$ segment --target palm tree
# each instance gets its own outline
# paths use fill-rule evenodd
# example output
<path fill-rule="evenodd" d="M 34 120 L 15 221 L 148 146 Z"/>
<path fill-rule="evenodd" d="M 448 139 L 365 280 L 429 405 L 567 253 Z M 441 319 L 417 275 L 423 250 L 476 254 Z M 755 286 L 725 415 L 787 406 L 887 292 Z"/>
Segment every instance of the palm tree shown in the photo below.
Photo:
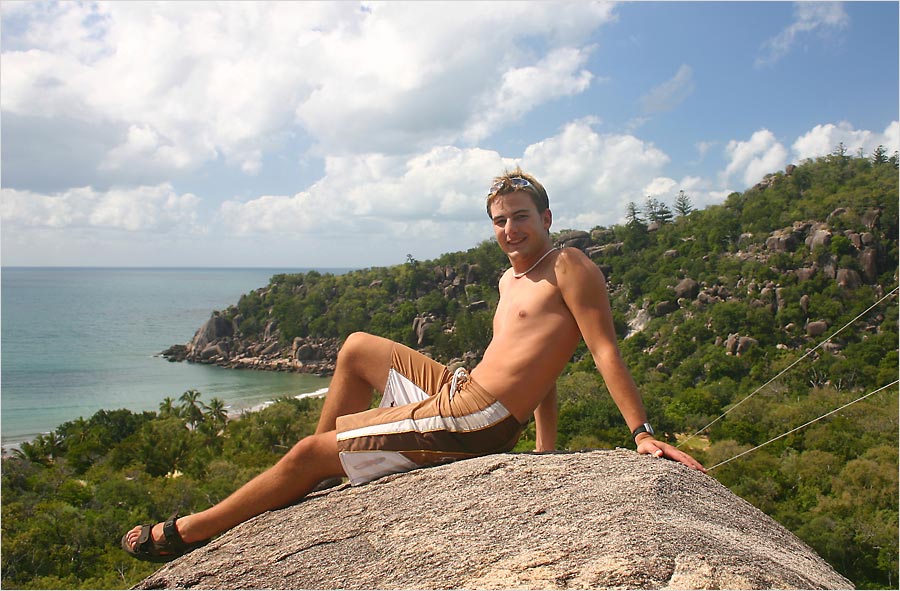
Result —
<path fill-rule="evenodd" d="M 175 405 L 175 400 L 171 397 L 167 396 L 162 401 L 159 406 L 159 412 L 162 418 L 172 417 L 173 416 L 177 417 L 179 414 L 179 409 Z"/>
<path fill-rule="evenodd" d="M 183 393 L 179 399 L 182 403 L 181 406 L 182 414 L 187 420 L 191 427 L 194 427 L 202 421 L 203 417 L 203 413 L 199 399 L 202 395 L 198 390 L 191 389 Z"/>
<path fill-rule="evenodd" d="M 217 397 L 213 397 L 210 401 L 208 405 L 204 404 L 205 413 L 204 420 L 209 418 L 218 429 L 225 426 L 227 419 L 227 411 L 225 402 Z"/>

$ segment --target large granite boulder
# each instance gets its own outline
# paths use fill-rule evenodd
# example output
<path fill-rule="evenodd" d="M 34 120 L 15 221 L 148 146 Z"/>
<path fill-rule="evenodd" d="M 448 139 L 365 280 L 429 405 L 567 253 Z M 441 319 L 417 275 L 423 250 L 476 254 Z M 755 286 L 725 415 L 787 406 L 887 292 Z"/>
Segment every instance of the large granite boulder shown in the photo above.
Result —
<path fill-rule="evenodd" d="M 210 345 L 224 338 L 232 336 L 234 333 L 232 322 L 221 316 L 214 314 L 200 327 L 187 347 L 189 352 L 194 355 L 198 355 Z"/>
<path fill-rule="evenodd" d="M 577 453 L 501 454 L 390 476 L 360 487 L 344 486 L 311 496 L 293 507 L 266 513 L 235 528 L 198 550 L 169 564 L 143 581 L 137 588 L 257 589 L 276 588 L 311 589 L 621 589 L 690 589 L 851 588 L 851 584 L 791 533 L 708 476 L 678 464 L 622 450 Z"/>
<path fill-rule="evenodd" d="M 700 291 L 700 287 L 698 282 L 690 278 L 684 278 L 675 286 L 674 290 L 676 298 L 686 298 L 692 300 L 696 298 Z"/>

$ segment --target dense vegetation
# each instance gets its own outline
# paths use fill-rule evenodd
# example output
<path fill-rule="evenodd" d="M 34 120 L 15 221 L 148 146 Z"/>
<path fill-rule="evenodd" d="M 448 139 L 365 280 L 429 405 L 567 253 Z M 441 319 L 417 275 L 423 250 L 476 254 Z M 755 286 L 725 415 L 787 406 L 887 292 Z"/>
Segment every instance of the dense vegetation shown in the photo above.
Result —
<path fill-rule="evenodd" d="M 840 149 L 833 154 L 768 177 L 747 192 L 732 194 L 724 204 L 695 211 L 683 193 L 671 208 L 655 200 L 627 205 L 627 223 L 586 233 L 561 232 L 559 241 L 578 240 L 607 275 L 617 330 L 622 334 L 622 352 L 638 383 L 659 435 L 683 446 L 713 469 L 710 474 L 797 534 L 860 588 L 896 588 L 898 581 L 898 398 L 897 381 L 898 156 L 849 157 Z M 6 588 L 125 588 L 154 569 L 131 559 L 118 549 L 118 538 L 132 525 L 208 507 L 276 460 L 293 442 L 313 430 L 321 402 L 286 400 L 236 421 L 226 421 L 221 401 L 204 402 L 192 391 L 162 402 L 159 413 L 108 411 L 65 424 L 3 460 L 2 581 Z M 486 242 L 464 253 L 335 276 L 311 273 L 273 277 L 270 285 L 247 295 L 225 313 L 246 336 L 275 328 L 285 343 L 297 337 L 340 338 L 361 329 L 405 342 L 447 362 L 473 363 L 487 345 L 498 277 L 508 263 L 494 243 Z M 634 445 L 583 346 L 560 379 L 559 446 L 570 449 Z M 697 281 L 696 292 L 685 296 L 677 286 L 685 278 Z M 799 430 L 784 434 L 868 394 L 872 395 Z M 829 240 L 803 240 L 818 228 L 827 228 Z M 517 449 L 530 450 L 535 435 L 529 430 Z M 736 456 L 773 439 L 771 443 L 741 457 Z M 741 348 L 728 347 L 742 337 Z"/>

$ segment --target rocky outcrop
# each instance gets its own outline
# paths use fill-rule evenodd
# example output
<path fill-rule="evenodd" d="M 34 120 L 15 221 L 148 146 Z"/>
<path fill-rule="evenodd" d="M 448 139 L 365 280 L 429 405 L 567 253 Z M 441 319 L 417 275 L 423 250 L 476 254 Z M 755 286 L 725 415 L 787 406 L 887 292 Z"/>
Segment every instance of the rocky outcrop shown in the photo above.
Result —
<path fill-rule="evenodd" d="M 563 248 L 572 247 L 584 250 L 591 244 L 591 234 L 585 231 L 573 230 L 571 231 L 563 232 L 557 236 L 555 242 L 556 246 Z"/>
<path fill-rule="evenodd" d="M 271 321 L 266 324 L 261 339 L 247 338 L 240 331 L 241 318 L 238 314 L 231 320 L 215 312 L 205 324 L 198 329 L 191 341 L 184 345 L 174 345 L 160 354 L 170 361 L 185 361 L 218 365 L 230 368 L 296 372 L 330 376 L 334 370 L 339 346 L 338 339 L 308 338 L 296 338 L 289 344 L 282 343 L 277 323 Z"/>
<path fill-rule="evenodd" d="M 735 333 L 729 334 L 724 344 L 726 351 L 728 355 L 740 356 L 745 353 L 754 345 L 758 344 L 758 341 L 748 336 L 741 336 Z"/>
<path fill-rule="evenodd" d="M 216 311 L 197 331 L 188 343 L 173 345 L 159 354 L 171 362 L 183 361 L 216 365 L 229 368 L 283 371 L 327 375 L 334 374 L 340 343 L 340 339 L 305 336 L 285 339 L 271 306 L 264 310 L 266 321 L 260 321 L 258 317 L 249 321 L 242 316 L 238 306 L 232 306 L 223 311 Z M 478 263 L 461 263 L 456 265 L 435 265 L 414 288 L 417 298 L 437 289 L 447 300 L 465 296 L 469 287 L 485 281 L 495 282 L 499 278 L 487 277 Z M 430 314 L 420 314 L 413 319 L 412 329 L 417 341 L 412 344 L 426 351 L 431 342 L 431 328 L 437 324 L 446 334 L 454 331 L 453 321 Z M 271 284 L 253 292 L 258 300 L 265 301 L 272 289 L 284 286 Z M 485 300 L 476 300 L 467 304 L 467 311 L 472 312 L 489 308 Z M 291 285 L 292 294 L 303 296 L 307 293 L 306 285 Z M 367 285 L 367 289 L 384 289 L 384 281 L 376 278 Z M 590 234 L 577 232 L 573 234 L 575 241 L 590 240 Z M 408 301 L 408 297 L 398 295 L 396 304 Z"/>
<path fill-rule="evenodd" d="M 629 450 L 572 453 L 494 455 L 387 477 L 361 487 L 342 487 L 313 495 L 295 506 L 262 515 L 227 532 L 207 546 L 169 564 L 142 582 L 137 588 L 249 589 L 272 588 L 315 589 L 773 589 L 849 589 L 853 586 L 795 536 L 708 476 L 675 463 L 639 455 Z"/>

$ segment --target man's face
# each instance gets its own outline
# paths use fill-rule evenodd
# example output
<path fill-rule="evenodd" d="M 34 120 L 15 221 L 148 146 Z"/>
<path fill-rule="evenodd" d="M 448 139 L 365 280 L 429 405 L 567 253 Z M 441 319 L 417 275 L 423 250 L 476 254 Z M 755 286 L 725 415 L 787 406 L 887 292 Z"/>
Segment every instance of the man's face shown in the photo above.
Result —
<path fill-rule="evenodd" d="M 525 258 L 543 253 L 547 249 L 549 240 L 548 232 L 552 221 L 552 216 L 549 209 L 539 214 L 531 196 L 522 190 L 496 197 L 491 205 L 491 217 L 496 238 L 503 252 L 511 258 Z"/>

